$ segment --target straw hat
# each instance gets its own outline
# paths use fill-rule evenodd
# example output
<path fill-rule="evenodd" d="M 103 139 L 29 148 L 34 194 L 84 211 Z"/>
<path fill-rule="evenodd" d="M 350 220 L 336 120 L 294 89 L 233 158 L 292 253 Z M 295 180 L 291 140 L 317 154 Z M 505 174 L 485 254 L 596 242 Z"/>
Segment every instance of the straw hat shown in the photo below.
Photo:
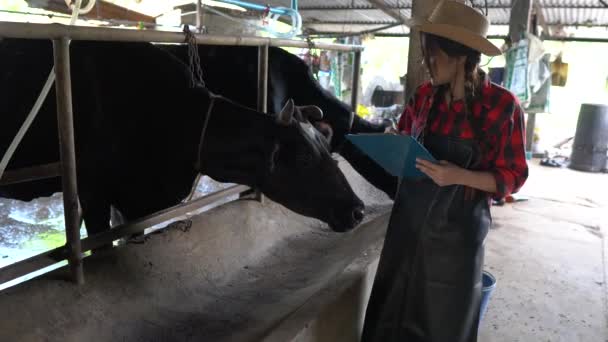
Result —
<path fill-rule="evenodd" d="M 452 0 L 441 0 L 428 18 L 413 18 L 406 20 L 405 24 L 420 31 L 436 35 L 455 41 L 482 53 L 488 56 L 495 56 L 501 54 L 501 50 L 493 44 L 486 38 L 488 29 L 490 24 L 487 18 L 480 12 L 460 2 Z"/>

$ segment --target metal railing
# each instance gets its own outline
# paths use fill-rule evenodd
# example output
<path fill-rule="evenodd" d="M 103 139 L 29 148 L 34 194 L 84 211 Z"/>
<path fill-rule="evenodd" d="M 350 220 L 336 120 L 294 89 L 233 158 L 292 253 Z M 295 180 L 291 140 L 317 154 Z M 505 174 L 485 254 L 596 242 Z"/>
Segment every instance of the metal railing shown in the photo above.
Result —
<path fill-rule="evenodd" d="M 58 24 L 41 24 L 0 22 L 0 38 L 45 39 L 52 39 L 56 77 L 57 116 L 60 141 L 61 163 L 8 171 L 0 181 L 0 185 L 12 184 L 53 177 L 60 175 L 62 179 L 66 233 L 66 245 L 7 266 L 0 269 L 0 284 L 25 275 L 66 259 L 69 263 L 73 280 L 79 284 L 84 283 L 82 260 L 83 252 L 91 250 L 125 236 L 140 232 L 153 225 L 164 222 L 236 194 L 241 194 L 250 189 L 245 186 L 237 185 L 203 197 L 162 211 L 146 217 L 81 240 L 79 235 L 82 218 L 80 214 L 78 196 L 72 111 L 69 40 L 119 41 L 169 43 L 184 43 L 185 37 L 182 32 L 70 26 Z M 310 48 L 310 42 L 304 41 L 256 37 L 195 34 L 196 44 L 209 45 L 257 46 L 259 50 L 258 67 L 258 110 L 263 112 L 267 111 L 269 46 Z M 314 48 L 354 53 L 352 106 L 356 111 L 360 64 L 363 47 L 354 45 L 315 43 Z M 262 198 L 258 191 L 255 197 Z"/>

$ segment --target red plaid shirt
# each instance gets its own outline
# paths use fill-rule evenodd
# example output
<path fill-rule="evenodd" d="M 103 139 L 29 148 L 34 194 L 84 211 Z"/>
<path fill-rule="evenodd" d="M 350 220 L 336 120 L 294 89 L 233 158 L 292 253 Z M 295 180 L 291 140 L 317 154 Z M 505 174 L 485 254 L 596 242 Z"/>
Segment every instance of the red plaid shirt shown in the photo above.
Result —
<path fill-rule="evenodd" d="M 473 139 L 476 131 L 482 131 L 484 135 L 480 145 L 483 156 L 480 165 L 474 169 L 481 171 L 488 171 L 492 173 L 496 180 L 497 193 L 491 195 L 495 198 L 500 198 L 516 192 L 522 187 L 528 176 L 528 168 L 525 155 L 525 133 L 523 119 L 523 112 L 517 98 L 509 91 L 492 83 L 486 78 L 483 83 L 481 100 L 474 102 L 472 108 L 472 116 L 478 127 L 475 131 L 465 116 L 465 104 L 463 100 L 453 102 L 450 109 L 444 98 L 433 107 L 437 110 L 428 118 L 430 110 L 433 105 L 434 89 L 429 81 L 419 87 L 408 103 L 399 121 L 398 129 L 407 135 L 417 134 L 416 127 L 423 127 L 427 117 L 426 129 L 435 134 L 454 136 L 465 139 Z"/>

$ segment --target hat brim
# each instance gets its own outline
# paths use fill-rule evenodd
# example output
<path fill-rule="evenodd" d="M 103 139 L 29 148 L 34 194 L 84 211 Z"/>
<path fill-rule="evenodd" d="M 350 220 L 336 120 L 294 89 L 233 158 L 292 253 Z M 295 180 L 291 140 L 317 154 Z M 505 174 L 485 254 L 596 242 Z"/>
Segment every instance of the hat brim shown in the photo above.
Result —
<path fill-rule="evenodd" d="M 447 24 L 437 24 L 424 20 L 409 19 L 405 21 L 405 25 L 420 31 L 436 35 L 455 41 L 471 48 L 487 56 L 496 56 L 502 54 L 501 50 L 492 43 L 486 38 L 461 27 Z"/>

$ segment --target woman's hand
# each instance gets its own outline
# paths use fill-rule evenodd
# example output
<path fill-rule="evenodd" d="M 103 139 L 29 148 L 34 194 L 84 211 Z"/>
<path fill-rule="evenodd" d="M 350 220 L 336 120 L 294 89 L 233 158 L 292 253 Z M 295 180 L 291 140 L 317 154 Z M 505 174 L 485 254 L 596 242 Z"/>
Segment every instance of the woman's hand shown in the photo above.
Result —
<path fill-rule="evenodd" d="M 463 185 L 466 178 L 467 170 L 462 168 L 447 161 L 443 160 L 437 164 L 432 162 L 421 159 L 416 159 L 416 168 L 431 178 L 438 186 Z"/>
<path fill-rule="evenodd" d="M 389 126 L 390 127 L 386 127 L 384 133 L 386 134 L 390 134 L 399 135 L 400 133 L 396 128 Z"/>

